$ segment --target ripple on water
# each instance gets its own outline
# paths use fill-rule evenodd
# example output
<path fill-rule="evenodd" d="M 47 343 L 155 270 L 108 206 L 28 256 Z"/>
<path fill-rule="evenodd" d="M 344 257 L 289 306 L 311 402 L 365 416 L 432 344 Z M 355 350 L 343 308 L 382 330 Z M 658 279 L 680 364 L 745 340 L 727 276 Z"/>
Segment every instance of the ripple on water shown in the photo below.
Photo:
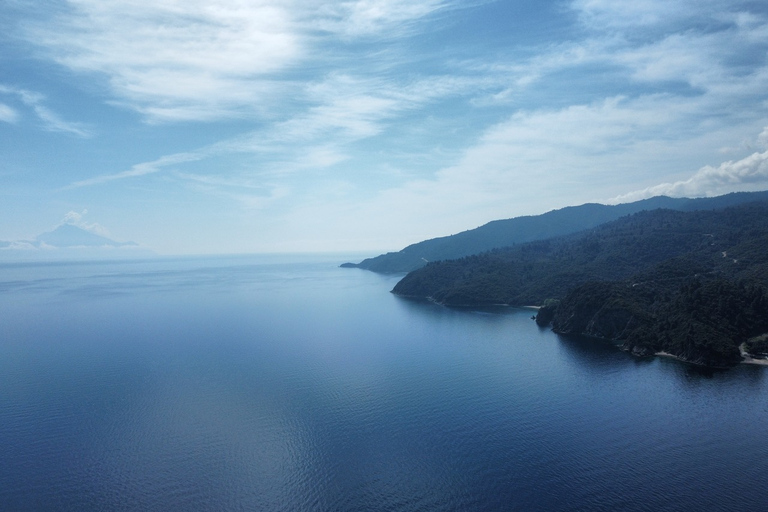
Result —
<path fill-rule="evenodd" d="M 628 510 L 760 510 L 765 504 L 759 491 L 768 473 L 766 382 L 762 367 L 706 375 L 693 373 L 674 361 L 638 362 L 604 344 L 562 338 L 535 326 L 528 312 L 507 311 L 479 314 L 402 301 L 391 295 L 392 279 L 308 263 L 276 268 L 263 263 L 186 264 L 176 268 L 151 263 L 91 271 L 87 267 L 35 268 L 22 278 L 0 277 L 2 324 L 6 338 L 0 344 L 0 509 L 9 510 Z"/>

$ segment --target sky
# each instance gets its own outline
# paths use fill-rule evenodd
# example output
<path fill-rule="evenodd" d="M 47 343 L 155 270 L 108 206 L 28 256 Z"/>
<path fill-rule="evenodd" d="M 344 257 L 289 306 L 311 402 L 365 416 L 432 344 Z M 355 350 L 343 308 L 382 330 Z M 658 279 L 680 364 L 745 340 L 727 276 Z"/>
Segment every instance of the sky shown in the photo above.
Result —
<path fill-rule="evenodd" d="M 394 252 L 409 244 L 470 229 L 496 219 L 538 214 L 568 205 L 627 202 L 657 195 L 696 197 L 768 189 L 768 2 L 727 0 L 520 0 L 4 0 L 0 5 L 0 240 L 24 240 L 68 222 L 120 241 L 134 241 L 161 254 L 347 251 Z"/>

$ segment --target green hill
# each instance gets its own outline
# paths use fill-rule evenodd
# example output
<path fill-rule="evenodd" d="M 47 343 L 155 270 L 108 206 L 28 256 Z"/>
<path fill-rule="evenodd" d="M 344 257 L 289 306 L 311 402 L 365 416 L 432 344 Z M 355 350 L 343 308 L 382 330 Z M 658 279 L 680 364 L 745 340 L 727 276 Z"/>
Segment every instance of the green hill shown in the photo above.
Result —
<path fill-rule="evenodd" d="M 398 295 L 428 299 L 451 306 L 471 306 L 501 304 L 518 305 L 549 305 L 540 311 L 539 321 L 545 325 L 551 318 L 555 331 L 571 334 L 582 334 L 614 340 L 638 355 L 664 351 L 688 361 L 711 366 L 726 366 L 740 361 L 739 344 L 768 331 L 768 301 L 765 290 L 768 286 L 768 200 L 715 210 L 678 211 L 665 209 L 640 212 L 577 234 L 519 245 L 453 260 L 431 263 L 405 276 L 392 291 Z"/>
<path fill-rule="evenodd" d="M 409 272 L 425 266 L 428 262 L 459 258 L 498 248 L 575 233 L 637 212 L 662 208 L 683 211 L 688 211 L 723 208 L 757 200 L 768 199 L 768 192 L 737 193 L 711 198 L 688 199 L 684 198 L 671 198 L 662 196 L 631 203 L 617 205 L 587 204 L 555 210 L 536 216 L 526 216 L 503 220 L 496 220 L 477 228 L 449 236 L 431 239 L 410 245 L 398 252 L 393 252 L 366 259 L 358 263 L 346 263 L 341 266 L 360 268 L 381 273 L 392 273 Z"/>

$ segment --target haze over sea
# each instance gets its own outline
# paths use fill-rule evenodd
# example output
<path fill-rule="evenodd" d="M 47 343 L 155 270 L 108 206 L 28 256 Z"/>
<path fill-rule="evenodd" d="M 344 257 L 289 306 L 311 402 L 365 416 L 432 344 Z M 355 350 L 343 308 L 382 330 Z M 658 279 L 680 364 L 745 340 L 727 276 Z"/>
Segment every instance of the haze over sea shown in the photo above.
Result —
<path fill-rule="evenodd" d="M 1 264 L 0 272 L 0 510 L 28 511 L 141 510 L 310 510 L 331 511 L 384 510 L 669 511 L 766 510 L 768 473 L 768 382 L 765 368 L 745 365 L 726 371 L 705 372 L 666 358 L 638 360 L 608 345 L 590 340 L 564 338 L 537 327 L 527 309 L 455 310 L 399 298 L 389 293 L 399 277 L 336 267 L 355 255 L 190 258 L 124 262 Z"/>

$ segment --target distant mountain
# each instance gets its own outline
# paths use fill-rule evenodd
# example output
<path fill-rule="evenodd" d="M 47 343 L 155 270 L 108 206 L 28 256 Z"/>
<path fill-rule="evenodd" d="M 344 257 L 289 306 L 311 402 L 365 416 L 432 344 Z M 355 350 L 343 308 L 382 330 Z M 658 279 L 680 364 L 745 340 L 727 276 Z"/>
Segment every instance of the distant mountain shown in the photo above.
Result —
<path fill-rule="evenodd" d="M 343 267 L 365 269 L 380 273 L 395 273 L 408 272 L 422 267 L 432 261 L 455 259 L 498 248 L 565 235 L 592 228 L 604 223 L 645 210 L 653 210 L 661 208 L 684 211 L 719 209 L 752 201 L 768 199 L 768 191 L 749 193 L 736 193 L 710 198 L 673 198 L 661 196 L 635 202 L 617 205 L 587 204 L 555 210 L 536 216 L 526 216 L 490 222 L 480 227 L 449 236 L 436 238 L 410 245 L 398 252 L 393 252 L 366 259 L 359 263 L 344 263 Z"/>
<path fill-rule="evenodd" d="M 91 232 L 71 224 L 62 224 L 52 231 L 44 233 L 36 237 L 37 246 L 44 244 L 48 246 L 62 248 L 85 247 L 116 247 L 137 246 L 136 242 L 127 242 L 121 243 Z"/>
<path fill-rule="evenodd" d="M 52 260 L 63 259 L 68 260 L 79 259 L 130 258 L 153 256 L 152 252 L 134 242 L 119 242 L 71 224 L 62 224 L 51 231 L 43 233 L 31 240 L 0 241 L 0 260 L 8 261 L 21 260 Z"/>
<path fill-rule="evenodd" d="M 557 332 L 610 339 L 638 356 L 663 352 L 693 363 L 709 366 L 728 366 L 740 362 L 744 354 L 762 358 L 768 348 L 768 199 L 721 209 L 682 212 L 665 209 L 640 212 L 576 234 L 532 242 L 459 259 L 432 263 L 405 276 L 394 288 L 393 293 L 455 306 L 514 305 L 543 305 L 536 319 L 542 326 L 551 323 Z"/>

